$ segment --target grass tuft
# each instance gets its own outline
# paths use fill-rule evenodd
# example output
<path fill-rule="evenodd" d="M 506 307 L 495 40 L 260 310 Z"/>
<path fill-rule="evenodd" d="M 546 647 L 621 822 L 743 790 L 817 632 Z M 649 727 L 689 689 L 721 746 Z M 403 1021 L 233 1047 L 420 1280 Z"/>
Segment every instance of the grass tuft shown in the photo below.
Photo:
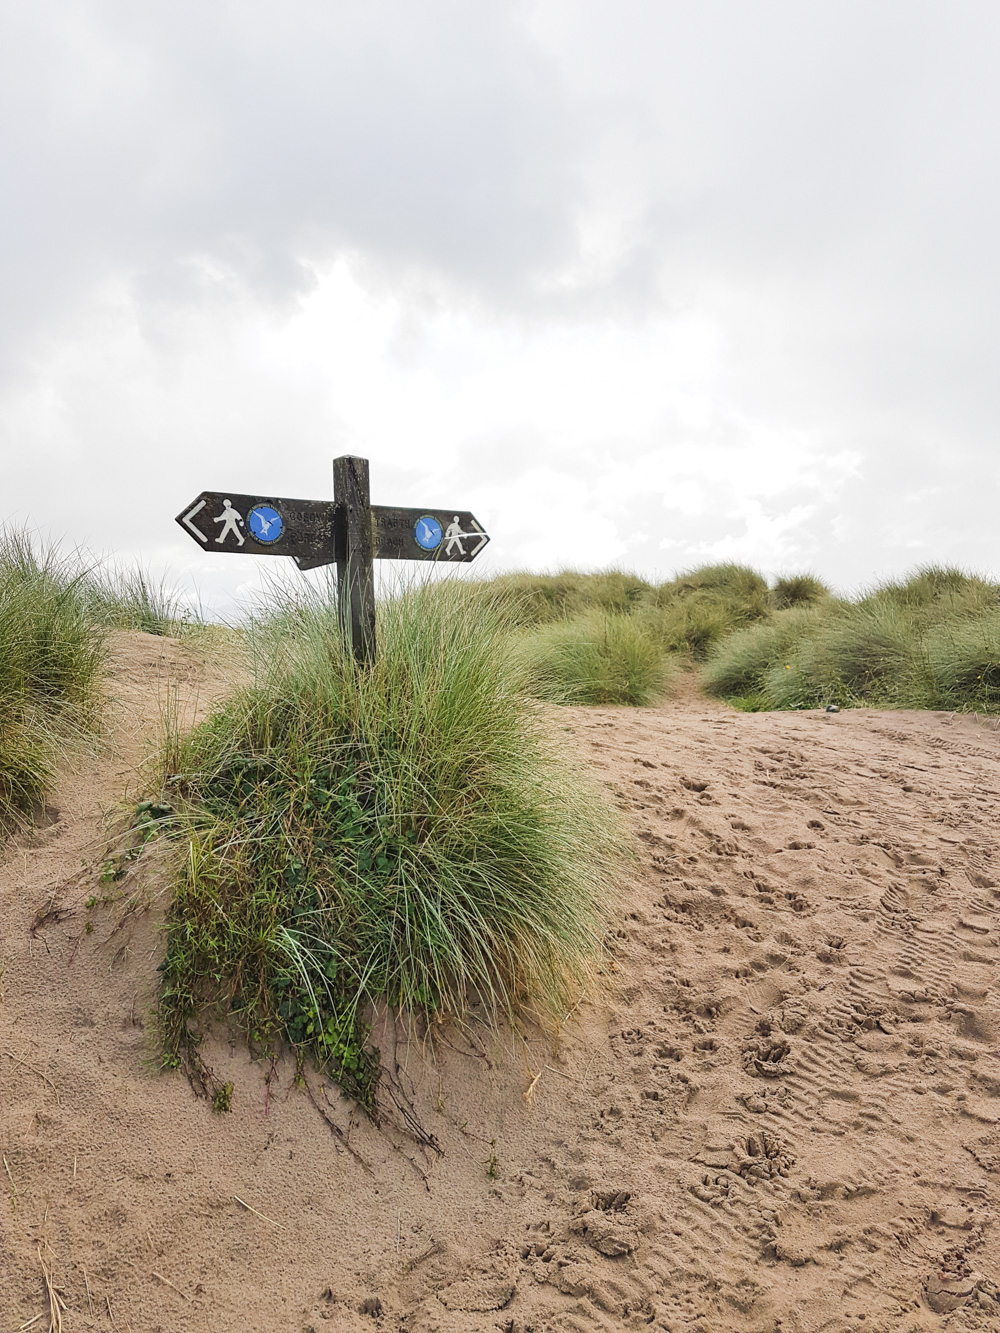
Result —
<path fill-rule="evenodd" d="M 241 1020 L 254 1043 L 282 1037 L 328 1070 L 371 1111 L 379 1069 L 365 1042 L 365 1012 L 375 1001 L 429 1020 L 474 1012 L 489 1021 L 527 1009 L 540 1016 L 561 1017 L 591 974 L 623 846 L 616 816 L 600 792 L 559 749 L 549 719 L 530 697 L 531 681 L 506 600 L 457 581 L 404 593 L 379 607 L 379 658 L 363 673 L 343 654 L 333 606 L 320 600 L 279 609 L 250 626 L 256 677 L 165 757 L 168 791 L 187 833 L 185 856 L 169 926 L 161 1009 L 167 1064 L 192 1058 L 194 1026 L 207 1005 Z"/>
<path fill-rule="evenodd" d="M 1000 710 L 1000 675 L 996 667 L 1000 621 L 1000 585 L 953 568 L 932 566 L 920 569 L 907 579 L 882 583 L 852 603 L 825 596 L 809 605 L 778 611 L 768 620 L 721 639 L 706 661 L 703 677 L 708 692 L 728 699 L 740 708 L 807 708 L 821 705 Z"/>
<path fill-rule="evenodd" d="M 157 583 L 148 572 L 141 569 L 118 566 L 96 566 L 89 570 L 83 585 L 89 613 L 95 624 L 107 627 L 138 631 L 161 636 L 173 632 L 182 618 L 180 598 L 161 581 Z"/>
<path fill-rule="evenodd" d="M 830 589 L 820 580 L 813 575 L 802 574 L 779 577 L 770 590 L 769 596 L 772 607 L 778 611 L 821 603 L 831 597 Z"/>
<path fill-rule="evenodd" d="M 631 616 L 591 612 L 574 619 L 545 626 L 526 636 L 523 647 L 538 697 L 561 704 L 646 706 L 656 701 L 665 691 L 668 671 L 663 650 L 647 619 Z"/>
<path fill-rule="evenodd" d="M 934 706 L 949 709 L 1000 712 L 1000 613 L 993 612 L 983 617 L 939 624 L 928 635 L 926 649 L 929 672 L 934 686 Z"/>
<path fill-rule="evenodd" d="M 824 612 L 808 606 L 782 611 L 767 619 L 733 632 L 718 643 L 710 654 L 702 671 L 702 681 L 709 694 L 726 698 L 741 697 L 744 707 L 752 707 L 754 699 L 761 707 L 774 706 L 768 703 L 765 691 L 768 676 L 773 668 L 786 669 L 799 646 L 821 629 L 827 618 Z"/>
<path fill-rule="evenodd" d="M 690 653 L 695 659 L 704 659 L 715 645 L 731 632 L 770 615 L 767 583 L 756 570 L 730 563 L 703 567 L 694 570 L 658 587 L 651 599 L 651 622 L 660 640 L 669 651 Z"/>
<path fill-rule="evenodd" d="M 90 622 L 83 587 L 83 576 L 73 561 L 62 557 L 55 548 L 37 550 L 28 533 L 14 529 L 0 531 L 0 826 L 8 825 L 32 811 L 42 800 L 51 781 L 59 746 L 93 721 L 96 711 L 97 686 L 104 655 L 103 634 Z"/>
<path fill-rule="evenodd" d="M 652 585 L 634 574 L 618 570 L 584 573 L 572 570 L 564 570 L 553 574 L 518 572 L 500 575 L 478 586 L 492 596 L 500 597 L 507 605 L 512 619 L 526 626 L 537 626 L 574 618 L 592 611 L 626 615 L 644 603 L 653 591 Z"/>

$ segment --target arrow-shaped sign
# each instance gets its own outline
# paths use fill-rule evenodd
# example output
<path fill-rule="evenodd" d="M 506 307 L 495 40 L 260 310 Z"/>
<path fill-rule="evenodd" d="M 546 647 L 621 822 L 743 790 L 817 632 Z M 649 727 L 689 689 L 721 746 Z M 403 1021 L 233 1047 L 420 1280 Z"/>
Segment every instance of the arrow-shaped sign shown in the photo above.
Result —
<path fill-rule="evenodd" d="M 337 560 L 335 545 L 335 503 L 226 492 L 202 492 L 175 520 L 208 550 L 217 549 L 231 553 L 293 557 L 301 569 L 317 568 Z M 449 509 L 429 509 L 371 506 L 373 558 L 458 563 L 473 561 L 490 539 L 472 512 Z"/>
<path fill-rule="evenodd" d="M 302 571 L 336 563 L 341 626 L 346 640 L 360 663 L 369 662 L 375 653 L 375 608 L 372 560 L 397 559 L 455 563 L 472 561 L 490 540 L 486 532 L 469 511 L 385 507 L 370 505 L 367 460 L 347 456 L 334 461 L 334 502 L 218 492 L 201 492 L 175 520 L 207 550 L 293 558 Z"/>
<path fill-rule="evenodd" d="M 180 516 L 178 520 L 198 539 L 204 543 L 207 543 L 208 539 L 204 534 L 191 520 L 206 506 L 206 499 L 200 499 L 184 514 Z"/>
<path fill-rule="evenodd" d="M 225 492 L 202 492 L 177 518 L 177 522 L 197 539 L 206 549 L 257 555 L 286 556 L 309 559 L 320 556 L 318 563 L 330 563 L 335 557 L 333 546 L 333 521 L 334 505 L 328 501 L 315 501 Z"/>

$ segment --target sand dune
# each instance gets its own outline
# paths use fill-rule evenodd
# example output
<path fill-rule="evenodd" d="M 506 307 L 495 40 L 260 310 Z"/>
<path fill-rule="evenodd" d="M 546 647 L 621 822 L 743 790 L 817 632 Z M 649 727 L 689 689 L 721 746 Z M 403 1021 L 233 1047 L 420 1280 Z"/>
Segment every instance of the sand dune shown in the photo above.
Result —
<path fill-rule="evenodd" d="M 65 1302 L 64 1330 L 180 1331 L 494 1333 L 643 1329 L 798 1333 L 1000 1328 L 997 1173 L 1000 1168 L 1000 1003 L 998 999 L 1000 736 L 992 724 L 943 714 L 857 712 L 741 715 L 694 698 L 650 710 L 567 710 L 564 723 L 635 822 L 640 850 L 609 951 L 609 990 L 569 1016 L 557 1044 L 529 1032 L 495 1043 L 447 1026 L 418 1042 L 381 1024 L 387 1122 L 377 1130 L 316 1077 L 296 1088 L 290 1063 L 253 1064 L 239 1041 L 219 1032 L 205 1046 L 217 1074 L 235 1085 L 231 1114 L 213 1114 L 179 1073 L 155 1074 L 152 1023 L 163 902 L 124 918 L 119 904 L 86 911 L 99 868 L 101 821 L 150 747 L 167 681 L 193 716 L 221 686 L 212 668 L 176 642 L 122 635 L 113 680 L 118 749 L 65 775 L 42 828 L 9 846 L 0 874 L 3 976 L 0 1015 L 0 1330 L 49 1327 L 43 1264 Z"/>

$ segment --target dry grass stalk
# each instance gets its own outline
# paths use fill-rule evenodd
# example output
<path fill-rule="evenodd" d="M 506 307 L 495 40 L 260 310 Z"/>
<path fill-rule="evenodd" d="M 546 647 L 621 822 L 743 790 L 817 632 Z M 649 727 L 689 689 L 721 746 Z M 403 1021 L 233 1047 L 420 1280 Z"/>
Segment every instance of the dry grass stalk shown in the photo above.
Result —
<path fill-rule="evenodd" d="M 533 1101 L 534 1091 L 537 1084 L 542 1076 L 545 1066 L 543 1066 L 534 1076 L 524 1094 L 524 1100 L 530 1104 Z"/>
<path fill-rule="evenodd" d="M 15 1055 L 10 1050 L 2 1050 L 0 1055 L 5 1055 L 9 1058 L 16 1064 L 30 1071 L 47 1083 L 52 1090 L 55 1096 L 58 1105 L 60 1101 L 58 1091 L 52 1081 L 43 1073 Z"/>
<path fill-rule="evenodd" d="M 65 1303 L 53 1284 L 50 1272 L 42 1257 L 40 1248 L 37 1253 L 39 1263 L 41 1267 L 49 1306 L 49 1333 L 63 1333 L 62 1313 L 66 1308 Z"/>
<path fill-rule="evenodd" d="M 281 1224 L 264 1215 L 240 1198 L 234 1195 L 234 1200 L 244 1208 L 265 1221 L 281 1229 L 285 1229 Z"/>
<path fill-rule="evenodd" d="M 150 1270 L 152 1276 L 173 1290 L 185 1300 L 189 1300 L 191 1298 L 178 1288 L 167 1278 L 155 1270 Z"/>
<path fill-rule="evenodd" d="M 1 1158 L 10 1183 L 13 1199 L 12 1197 L 13 1206 L 16 1208 L 18 1200 L 18 1195 L 9 1164 L 5 1156 Z"/>

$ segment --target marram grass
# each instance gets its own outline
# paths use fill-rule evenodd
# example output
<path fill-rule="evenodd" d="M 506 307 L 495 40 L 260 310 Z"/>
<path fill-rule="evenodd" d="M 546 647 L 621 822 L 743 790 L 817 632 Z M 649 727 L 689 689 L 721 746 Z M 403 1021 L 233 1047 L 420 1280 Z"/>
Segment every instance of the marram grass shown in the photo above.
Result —
<path fill-rule="evenodd" d="M 61 751 L 95 728 L 101 714 L 99 683 L 104 667 L 108 631 L 119 627 L 163 634 L 174 625 L 178 600 L 143 572 L 103 565 L 76 551 L 67 553 L 21 529 L 0 527 L 0 835 L 39 806 L 52 784 Z"/>
<path fill-rule="evenodd" d="M 707 660 L 702 675 L 706 690 L 746 708 L 810 708 L 824 705 L 1000 711 L 1000 585 L 952 568 L 931 566 L 916 570 L 908 579 L 883 583 L 852 602 L 819 596 L 811 604 L 775 612 L 770 618 L 719 639 Z"/>
<path fill-rule="evenodd" d="M 97 686 L 104 659 L 104 633 L 92 624 L 87 612 L 79 568 L 52 548 L 39 550 L 25 532 L 4 529 L 0 533 L 0 829 L 8 828 L 40 803 L 52 781 L 60 746 L 93 722 L 97 705 Z"/>
<path fill-rule="evenodd" d="M 645 706 L 662 698 L 670 674 L 664 650 L 645 617 L 591 612 L 570 620 L 544 625 L 524 637 L 522 651 L 531 673 L 532 687 L 538 697 L 561 704 Z"/>
<path fill-rule="evenodd" d="M 360 673 L 341 650 L 335 611 L 327 602 L 303 602 L 254 623 L 255 678 L 168 755 L 166 781 L 187 846 L 169 926 L 161 1013 L 169 1063 L 192 1058 L 195 1025 L 206 1007 L 240 1017 L 255 1043 L 284 1036 L 303 1053 L 309 1052 L 371 1110 L 378 1067 L 364 1045 L 364 1014 L 373 1002 L 429 1019 L 474 1012 L 491 1023 L 520 1011 L 559 1020 L 592 976 L 623 853 L 622 831 L 604 793 L 567 757 L 544 710 L 530 698 L 531 681 L 504 601 L 457 582 L 404 593 L 379 607 L 377 661 Z"/>

